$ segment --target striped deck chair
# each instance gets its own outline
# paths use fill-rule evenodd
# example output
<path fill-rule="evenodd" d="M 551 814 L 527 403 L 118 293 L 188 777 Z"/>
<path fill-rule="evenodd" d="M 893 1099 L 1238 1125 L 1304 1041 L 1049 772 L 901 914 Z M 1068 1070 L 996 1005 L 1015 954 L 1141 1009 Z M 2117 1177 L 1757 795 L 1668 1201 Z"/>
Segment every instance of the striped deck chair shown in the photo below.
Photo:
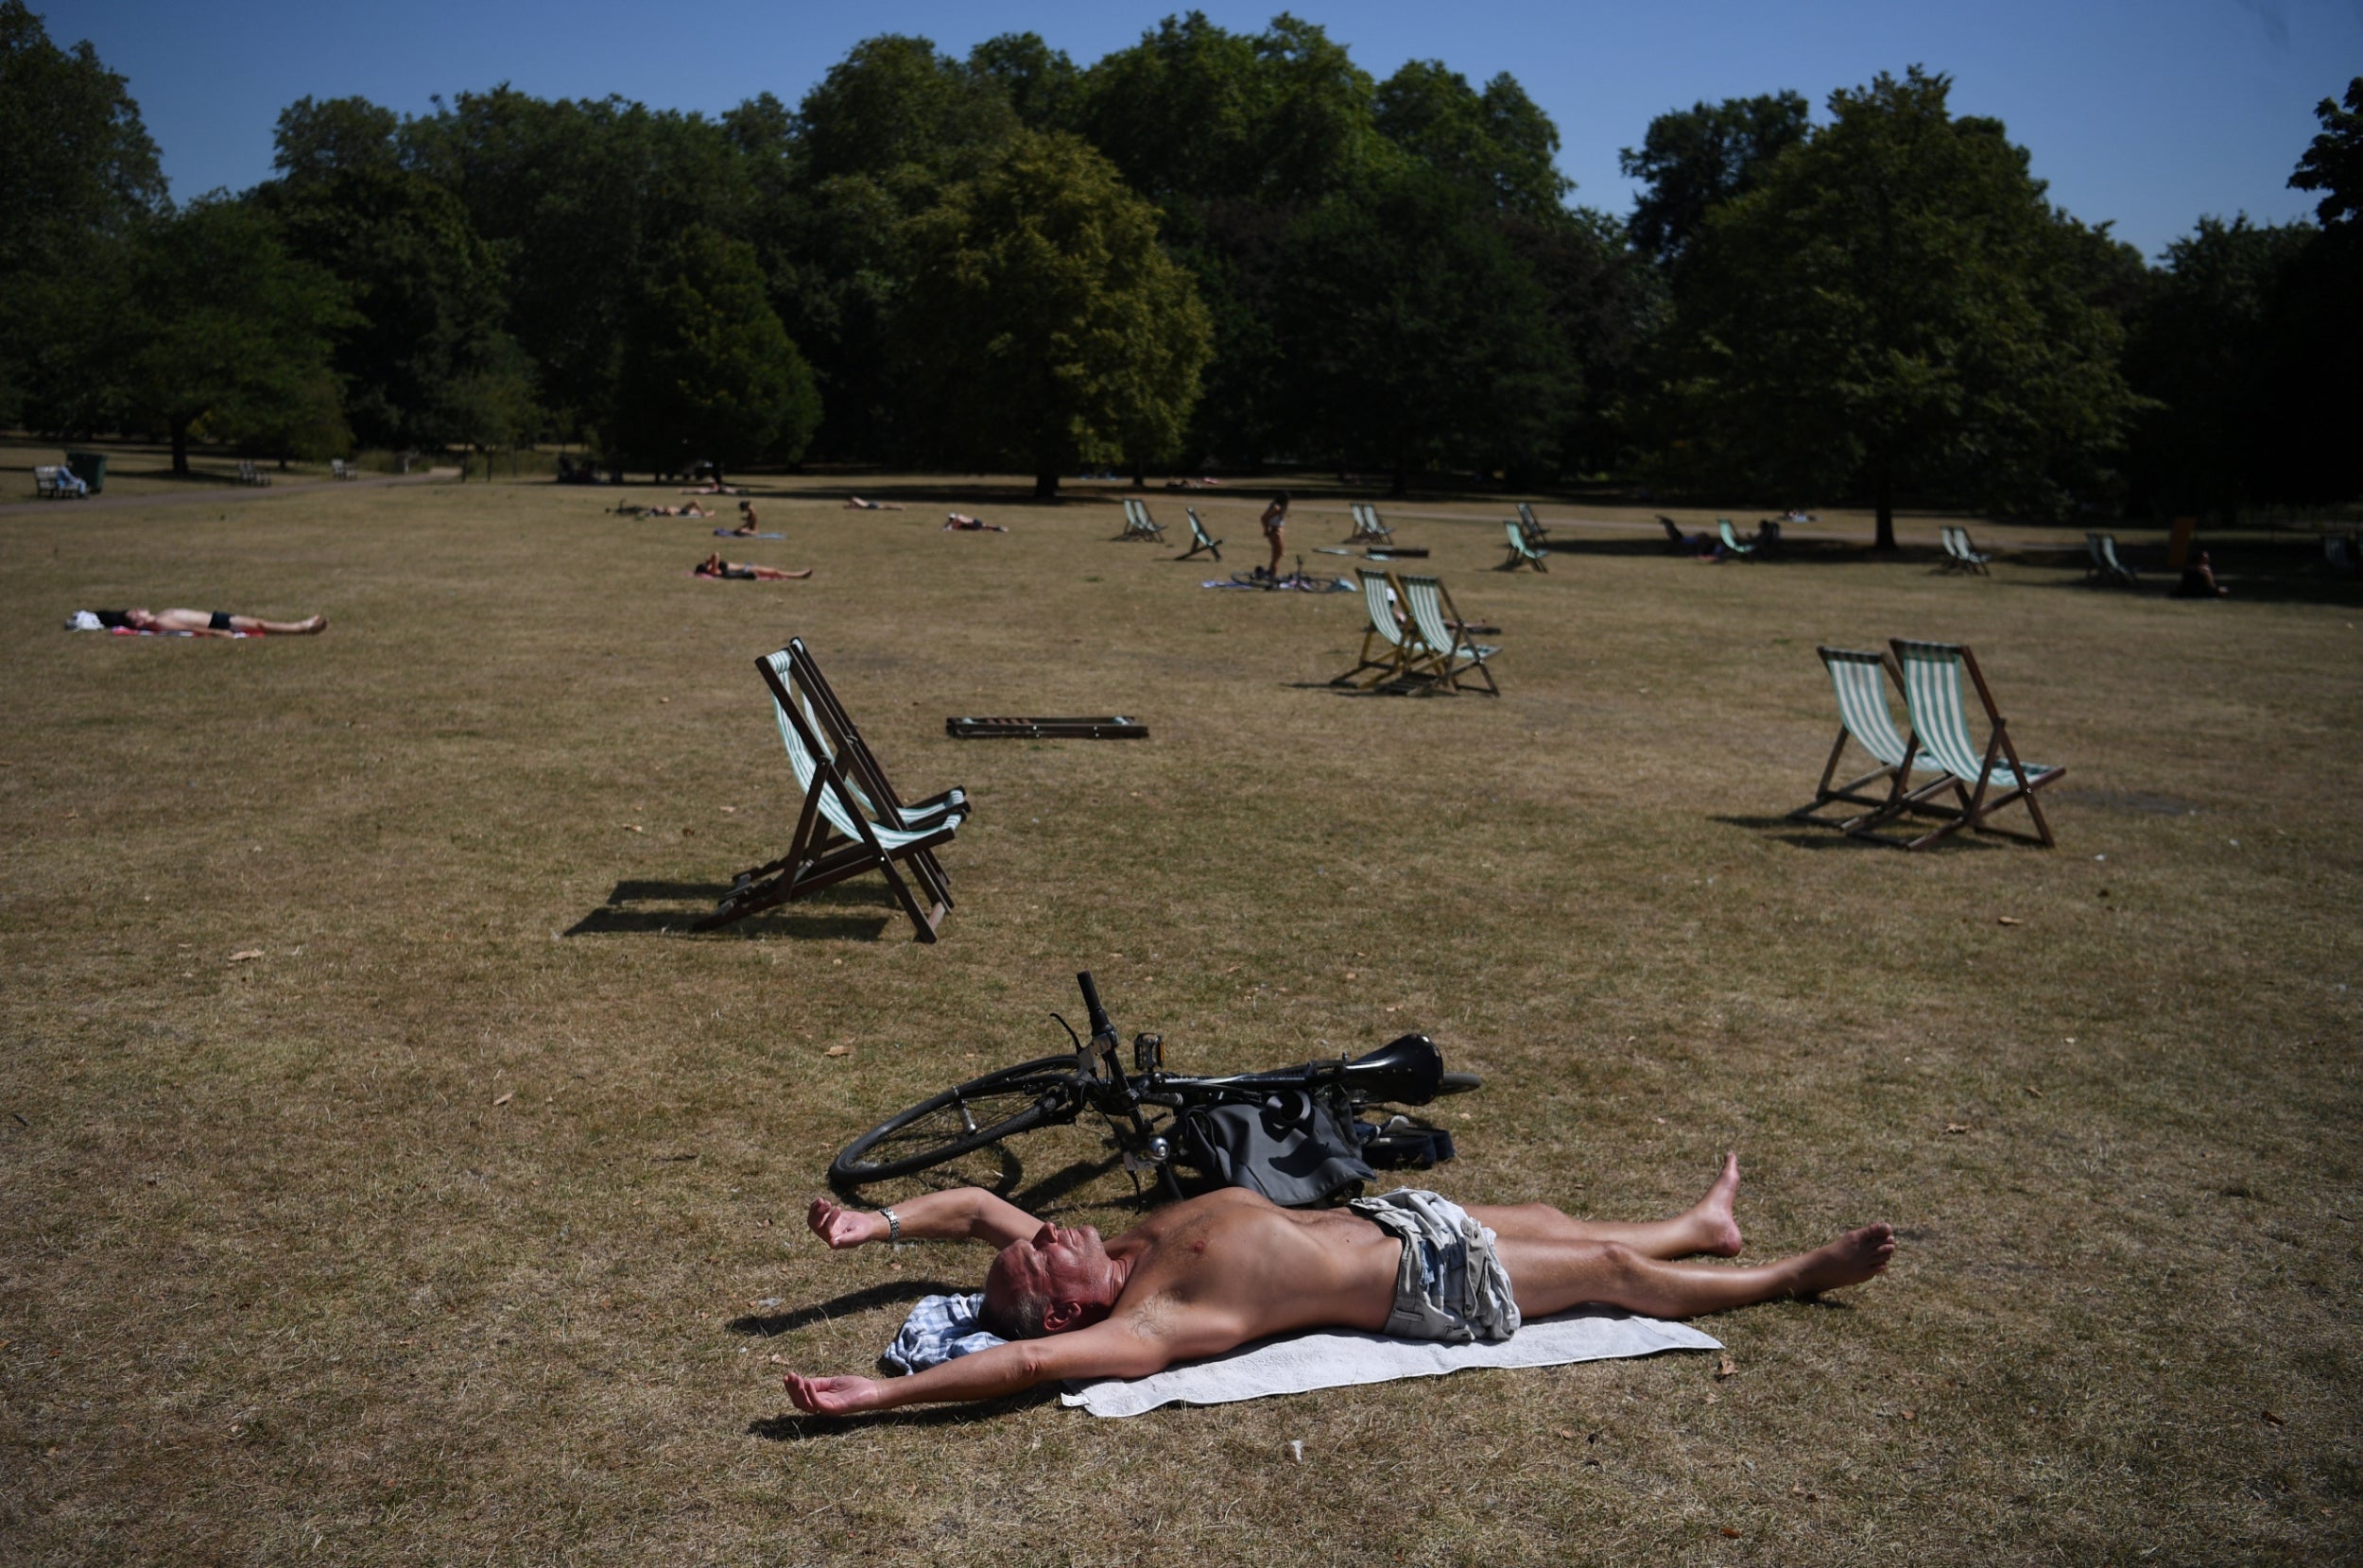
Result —
<path fill-rule="evenodd" d="M 1498 698 L 1500 692 L 1489 666 L 1490 658 L 1499 651 L 1498 646 L 1474 643 L 1458 628 L 1464 623 L 1438 577 L 1407 575 L 1397 579 L 1425 659 L 1431 666 L 1438 684 L 1454 693 L 1461 691 L 1461 679 L 1471 673 L 1482 678 L 1487 692 Z"/>
<path fill-rule="evenodd" d="M 1521 502 L 1515 504 L 1520 523 L 1523 526 L 1528 543 L 1539 550 L 1545 546 L 1549 528 L 1536 518 L 1530 504 Z"/>
<path fill-rule="evenodd" d="M 1350 504 L 1350 513 L 1353 519 L 1353 530 L 1344 543 L 1349 544 L 1360 543 L 1388 543 L 1393 542 L 1392 530 L 1381 521 L 1372 503 L 1354 502 Z"/>
<path fill-rule="evenodd" d="M 1355 666 L 1332 680 L 1330 685 L 1357 685 L 1366 689 L 1399 681 L 1415 672 L 1415 663 L 1425 663 L 1423 646 L 1406 634 L 1397 617 L 1396 604 L 1399 596 L 1390 574 L 1364 567 L 1357 570 L 1369 622 Z M 1371 671 L 1367 679 L 1356 680 Z"/>
<path fill-rule="evenodd" d="M 864 808 L 876 820 L 907 829 L 917 828 L 951 811 L 973 817 L 973 808 L 961 788 L 956 786 L 917 801 L 905 802 L 807 647 L 800 639 L 792 639 L 788 648 L 799 692 L 810 703 L 817 703 L 825 713 L 826 733 L 841 738 L 841 753 L 847 765 L 848 782 Z M 925 860 L 941 874 L 930 851 Z M 815 715 L 816 726 L 824 722 Z"/>
<path fill-rule="evenodd" d="M 1116 537 L 1118 541 L 1139 541 L 1157 542 L 1162 539 L 1163 527 L 1152 520 L 1144 502 L 1135 497 L 1126 497 L 1122 500 L 1125 521 L 1122 532 Z"/>
<path fill-rule="evenodd" d="M 1963 571 L 1990 575 L 1988 564 L 1992 558 L 1989 554 L 1980 552 L 1974 547 L 1964 527 L 1954 526 L 1940 526 L 1940 536 L 1947 559 L 1942 564 L 1942 571 Z"/>
<path fill-rule="evenodd" d="M 1185 560 L 1202 553 L 1210 553 L 1216 561 L 1220 561 L 1220 540 L 1209 537 L 1193 507 L 1184 507 L 1190 526 L 1193 542 L 1190 548 L 1173 560 Z"/>
<path fill-rule="evenodd" d="M 1890 644 L 1897 659 L 1916 747 L 1944 770 L 1961 807 L 1958 814 L 1904 847 L 1920 849 L 1963 827 L 2050 847 L 2055 843 L 2036 793 L 2064 776 L 2065 767 L 2025 764 L 2017 754 L 1974 655 L 1966 646 L 1893 639 Z M 1991 725 L 1988 741 L 1981 750 L 1971 735 L 1963 701 L 1961 676 L 1966 673 Z M 2017 801 L 2026 803 L 2038 832 L 2032 836 L 1992 827 L 1987 818 Z"/>
<path fill-rule="evenodd" d="M 1834 683 L 1841 724 L 1812 801 L 1787 814 L 1790 819 L 1816 822 L 1856 835 L 1906 810 L 1917 807 L 1946 815 L 1945 809 L 1923 807 L 1920 798 L 1949 786 L 1949 774 L 1915 793 L 1908 790 L 1907 782 L 1915 771 L 1943 772 L 1939 764 L 1919 754 L 1917 746 L 1896 729 L 1887 697 L 1886 681 L 1891 677 L 1900 688 L 1901 677 L 1891 655 L 1825 646 L 1816 649 Z M 1841 784 L 1833 782 L 1850 738 L 1880 766 Z M 1817 814 L 1835 801 L 1871 808 L 1838 821 Z M 1866 794 L 1866 787 L 1883 783 L 1885 789 Z"/>
<path fill-rule="evenodd" d="M 2085 580 L 2088 585 L 2104 586 L 2138 586 L 2139 577 L 2118 560 L 2113 535 L 2089 531 L 2086 535 L 2089 558 Z"/>
<path fill-rule="evenodd" d="M 913 925 L 916 939 L 931 943 L 952 902 L 930 851 L 952 838 L 964 817 L 962 810 L 948 808 L 912 827 L 890 826 L 872 818 L 871 799 L 851 782 L 845 736 L 832 733 L 825 705 L 806 701 L 792 687 L 802 685 L 793 646 L 757 660 L 758 669 L 771 696 L 778 727 L 804 801 L 788 853 L 738 874 L 716 909 L 692 924 L 697 931 L 716 928 L 872 870 L 881 871 Z M 907 865 L 929 897 L 924 908 L 897 864 Z"/>
<path fill-rule="evenodd" d="M 1544 554 L 1529 539 L 1521 524 L 1515 520 L 1505 520 L 1505 526 L 1509 548 L 1509 557 L 1498 570 L 1514 571 L 1523 566 L 1530 566 L 1537 572 L 1547 573 L 1547 565 Z"/>
<path fill-rule="evenodd" d="M 1756 546 L 1739 539 L 1730 519 L 1717 519 L 1722 546 L 1725 553 L 1733 558 L 1745 560 L 1756 554 Z"/>

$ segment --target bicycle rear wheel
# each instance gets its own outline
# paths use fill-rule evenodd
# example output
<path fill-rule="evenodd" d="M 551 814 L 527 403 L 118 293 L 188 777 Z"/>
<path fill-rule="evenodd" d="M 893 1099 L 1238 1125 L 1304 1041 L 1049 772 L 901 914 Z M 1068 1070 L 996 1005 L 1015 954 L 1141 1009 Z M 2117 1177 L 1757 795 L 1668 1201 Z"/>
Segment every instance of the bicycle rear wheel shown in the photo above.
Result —
<path fill-rule="evenodd" d="M 831 1163 L 831 1178 L 843 1183 L 857 1184 L 909 1175 L 1050 1122 L 1074 1120 L 1081 1107 L 1072 1054 L 1044 1058 L 991 1073 L 941 1093 L 906 1109 L 854 1141 Z"/>

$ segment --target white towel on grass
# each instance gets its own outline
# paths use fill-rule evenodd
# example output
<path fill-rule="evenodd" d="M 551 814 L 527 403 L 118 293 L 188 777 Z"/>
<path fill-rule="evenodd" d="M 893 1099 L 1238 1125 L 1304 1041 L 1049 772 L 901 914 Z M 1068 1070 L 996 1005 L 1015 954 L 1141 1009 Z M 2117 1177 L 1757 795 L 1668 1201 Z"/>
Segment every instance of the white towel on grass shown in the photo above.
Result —
<path fill-rule="evenodd" d="M 1171 1402 L 1214 1404 L 1279 1394 L 1416 1377 L 1441 1376 L 1463 1369 L 1536 1367 L 1651 1354 L 1671 1350 L 1720 1350 L 1721 1342 L 1685 1324 L 1594 1308 L 1528 1320 L 1508 1341 L 1454 1345 L 1399 1339 L 1352 1331 L 1319 1331 L 1261 1341 L 1216 1357 L 1177 1365 L 1141 1379 L 1071 1383 L 1061 1402 L 1104 1418 L 1132 1417 Z"/>

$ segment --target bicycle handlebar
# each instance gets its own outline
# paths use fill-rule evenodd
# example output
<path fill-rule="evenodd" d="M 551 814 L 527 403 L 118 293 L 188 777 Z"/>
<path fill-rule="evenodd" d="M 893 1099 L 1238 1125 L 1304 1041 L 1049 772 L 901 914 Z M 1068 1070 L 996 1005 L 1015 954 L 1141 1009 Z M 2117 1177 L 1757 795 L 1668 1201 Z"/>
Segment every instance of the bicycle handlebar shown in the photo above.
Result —
<path fill-rule="evenodd" d="M 1077 977 L 1086 1006 L 1094 1040 L 1105 1038 L 1113 1042 L 1115 1033 L 1113 1026 L 1104 1008 L 1090 972 L 1079 972 Z"/>

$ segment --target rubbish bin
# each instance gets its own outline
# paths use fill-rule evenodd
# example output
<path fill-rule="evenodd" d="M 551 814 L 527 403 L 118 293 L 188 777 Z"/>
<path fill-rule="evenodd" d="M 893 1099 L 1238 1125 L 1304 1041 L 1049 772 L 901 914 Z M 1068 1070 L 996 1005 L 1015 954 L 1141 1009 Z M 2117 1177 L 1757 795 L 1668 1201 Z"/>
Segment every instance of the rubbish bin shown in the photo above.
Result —
<path fill-rule="evenodd" d="M 68 451 L 65 455 L 67 463 L 76 476 L 85 482 L 93 494 L 103 491 L 108 458 L 108 454 Z"/>

